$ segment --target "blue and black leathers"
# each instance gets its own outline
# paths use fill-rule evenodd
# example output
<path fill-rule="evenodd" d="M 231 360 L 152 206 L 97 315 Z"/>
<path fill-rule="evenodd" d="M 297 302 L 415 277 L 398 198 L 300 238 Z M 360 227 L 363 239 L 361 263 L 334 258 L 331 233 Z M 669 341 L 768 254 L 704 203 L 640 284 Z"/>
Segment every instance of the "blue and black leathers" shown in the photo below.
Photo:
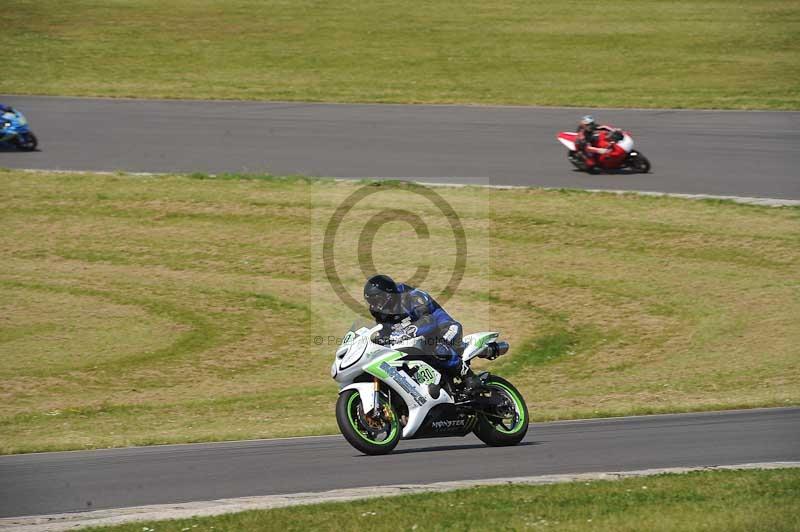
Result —
<path fill-rule="evenodd" d="M 370 311 L 377 323 L 384 324 L 384 335 L 401 332 L 411 336 L 425 336 L 428 353 L 434 355 L 432 359 L 433 365 L 451 372 L 462 369 L 460 354 L 463 350 L 462 329 L 461 324 L 455 320 L 427 293 L 408 285 L 400 283 L 397 286 L 397 295 L 395 303 L 385 312 Z"/>

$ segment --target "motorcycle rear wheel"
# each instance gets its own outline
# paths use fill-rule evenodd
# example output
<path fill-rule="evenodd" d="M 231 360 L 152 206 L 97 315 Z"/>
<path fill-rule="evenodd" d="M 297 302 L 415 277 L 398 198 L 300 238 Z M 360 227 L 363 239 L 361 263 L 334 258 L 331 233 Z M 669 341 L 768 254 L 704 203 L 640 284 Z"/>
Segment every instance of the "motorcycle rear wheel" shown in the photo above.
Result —
<path fill-rule="evenodd" d="M 478 414 L 478 421 L 474 431 L 475 435 L 482 441 L 490 446 L 510 446 L 519 444 L 524 438 L 528 430 L 529 417 L 527 406 L 522 396 L 516 388 L 508 381 L 493 375 L 484 383 L 484 387 L 501 394 L 513 405 L 514 416 L 490 416 L 483 413 Z M 507 417 L 511 417 L 511 421 L 506 421 Z"/>
<path fill-rule="evenodd" d="M 399 418 L 393 407 L 382 395 L 381 404 L 387 414 L 388 421 L 375 420 L 374 426 L 369 424 L 370 420 L 362 410 L 362 405 L 359 392 L 355 390 L 347 390 L 339 395 L 336 406 L 336 417 L 339 428 L 346 440 L 356 449 L 367 455 L 380 455 L 390 453 L 398 443 L 402 435 Z"/>
<path fill-rule="evenodd" d="M 36 136 L 32 133 L 25 133 L 20 136 L 14 139 L 14 143 L 17 148 L 23 151 L 35 151 L 38 145 L 38 140 Z"/>
<path fill-rule="evenodd" d="M 567 157 L 570 163 L 577 169 L 581 171 L 585 170 L 586 168 L 582 161 L 579 157 L 575 151 L 568 151 Z"/>

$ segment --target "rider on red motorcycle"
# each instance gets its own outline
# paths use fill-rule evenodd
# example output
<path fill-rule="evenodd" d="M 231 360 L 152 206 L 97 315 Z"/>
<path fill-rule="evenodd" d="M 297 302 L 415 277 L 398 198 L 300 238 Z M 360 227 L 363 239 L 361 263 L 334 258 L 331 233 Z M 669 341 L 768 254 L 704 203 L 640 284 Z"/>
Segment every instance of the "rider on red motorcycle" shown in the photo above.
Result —
<path fill-rule="evenodd" d="M 622 149 L 616 143 L 623 138 L 621 131 L 610 126 L 597 124 L 593 116 L 587 115 L 581 118 L 577 131 L 577 138 L 575 144 L 577 151 L 583 158 L 587 171 L 594 172 L 599 162 L 603 160 L 617 157 Z"/>
<path fill-rule="evenodd" d="M 568 151 L 568 159 L 579 171 L 586 171 L 594 174 L 601 171 L 618 172 L 648 173 L 651 167 L 649 161 L 639 150 L 634 149 L 635 144 L 630 132 L 608 125 L 597 125 L 593 118 L 587 115 L 582 118 L 576 132 L 562 131 L 557 134 L 556 138 Z"/>
<path fill-rule="evenodd" d="M 584 161 L 586 168 L 590 171 L 594 169 L 597 164 L 595 146 L 598 141 L 596 131 L 597 125 L 592 115 L 586 115 L 580 119 L 577 130 L 577 137 L 575 143 L 577 153 L 581 155 Z"/>

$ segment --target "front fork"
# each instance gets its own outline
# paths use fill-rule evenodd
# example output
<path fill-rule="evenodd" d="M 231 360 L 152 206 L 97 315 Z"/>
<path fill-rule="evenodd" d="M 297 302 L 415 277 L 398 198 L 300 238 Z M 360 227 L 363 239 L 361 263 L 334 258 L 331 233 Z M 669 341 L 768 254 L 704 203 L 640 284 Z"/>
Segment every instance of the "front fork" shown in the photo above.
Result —
<path fill-rule="evenodd" d="M 377 377 L 373 377 L 374 382 L 373 401 L 373 413 L 374 417 L 381 418 L 383 414 L 380 399 L 380 385 L 381 381 Z"/>
<path fill-rule="evenodd" d="M 376 377 L 374 377 L 373 400 L 374 407 L 371 413 L 371 417 L 387 422 L 392 422 L 394 417 L 391 407 L 385 407 L 380 398 L 381 381 Z M 387 400 L 391 406 L 392 399 L 391 394 L 391 389 L 387 389 Z"/>

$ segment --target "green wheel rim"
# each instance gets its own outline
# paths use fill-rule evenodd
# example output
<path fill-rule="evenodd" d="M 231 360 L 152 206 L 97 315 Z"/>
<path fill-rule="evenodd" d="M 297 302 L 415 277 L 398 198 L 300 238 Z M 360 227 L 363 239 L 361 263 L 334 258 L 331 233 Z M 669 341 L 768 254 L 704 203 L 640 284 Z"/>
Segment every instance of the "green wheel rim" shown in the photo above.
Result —
<path fill-rule="evenodd" d="M 525 411 L 522 400 L 514 390 L 504 384 L 494 381 L 490 381 L 487 385 L 499 388 L 505 391 L 514 403 L 518 415 L 518 419 L 514 426 L 510 429 L 506 429 L 501 425 L 493 424 L 498 432 L 506 434 L 514 434 L 520 431 L 525 425 L 527 421 Z"/>
<path fill-rule="evenodd" d="M 353 416 L 353 405 L 356 399 L 360 396 L 358 392 L 353 393 L 348 401 L 346 409 L 349 422 L 356 433 L 363 439 L 371 444 L 380 445 L 386 445 L 391 443 L 395 438 L 399 429 L 399 424 L 396 416 L 394 416 L 391 425 L 391 430 L 384 440 L 374 440 L 367 435 L 364 430 L 359 428 L 358 421 Z"/>

